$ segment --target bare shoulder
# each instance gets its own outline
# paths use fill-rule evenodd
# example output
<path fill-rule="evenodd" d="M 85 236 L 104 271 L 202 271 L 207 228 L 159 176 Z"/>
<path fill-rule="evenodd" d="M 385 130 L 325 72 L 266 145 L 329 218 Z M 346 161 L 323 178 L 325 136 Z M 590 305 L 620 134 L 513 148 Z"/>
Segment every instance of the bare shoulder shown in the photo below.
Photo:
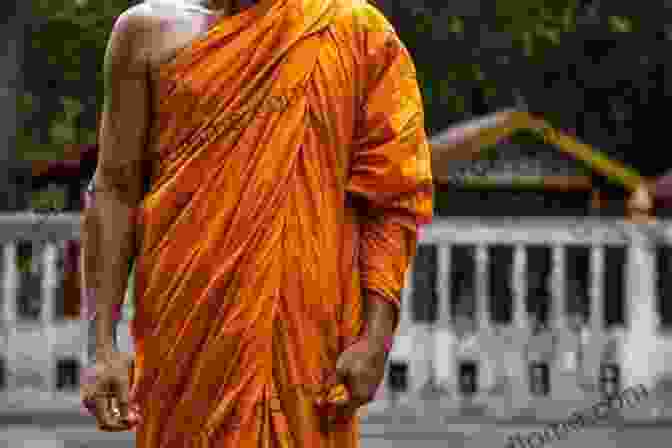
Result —
<path fill-rule="evenodd" d="M 144 33 L 150 30 L 155 20 L 156 15 L 151 6 L 148 2 L 143 2 L 127 9 L 117 17 L 112 30 L 112 34 L 124 38 L 132 37 L 140 33 Z"/>
<path fill-rule="evenodd" d="M 181 29 L 180 24 L 194 24 L 194 16 L 200 16 L 204 14 L 197 6 L 178 0 L 147 0 L 124 11 L 116 20 L 110 37 L 110 41 L 116 41 L 120 43 L 119 48 L 125 48 L 127 53 L 132 53 L 136 61 L 143 62 L 150 61 L 165 44 L 165 35 L 174 34 Z"/>
<path fill-rule="evenodd" d="M 207 15 L 207 10 L 195 4 L 178 0 L 147 0 L 129 8 L 119 15 L 113 28 L 113 33 L 116 33 L 131 37 L 137 36 L 150 37 L 154 34 L 166 31 L 166 25 L 191 20 L 195 16 L 200 16 Z"/>
<path fill-rule="evenodd" d="M 108 47 L 109 57 L 113 60 L 117 60 L 127 63 L 135 61 L 139 61 L 143 58 L 145 43 L 149 34 L 151 33 L 155 20 L 148 5 L 144 3 L 140 3 L 126 10 L 117 17 L 110 34 Z"/>

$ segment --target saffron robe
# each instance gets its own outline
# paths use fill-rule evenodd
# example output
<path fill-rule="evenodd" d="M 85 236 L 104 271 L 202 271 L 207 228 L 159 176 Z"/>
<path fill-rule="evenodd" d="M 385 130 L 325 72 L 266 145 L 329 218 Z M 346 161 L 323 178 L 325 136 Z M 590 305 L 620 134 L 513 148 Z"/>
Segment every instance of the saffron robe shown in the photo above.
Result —
<path fill-rule="evenodd" d="M 328 432 L 322 431 L 315 400 L 341 353 L 355 340 L 362 328 L 363 295 L 370 291 L 398 306 L 406 271 L 415 249 L 417 224 L 432 218 L 432 189 L 429 149 L 424 128 L 422 102 L 411 58 L 387 20 L 377 9 L 361 0 L 264 0 L 235 16 L 221 18 L 208 33 L 180 51 L 175 59 L 161 66 L 160 107 L 155 111 L 159 135 L 157 145 L 151 148 L 152 171 L 149 191 L 139 209 L 132 334 L 137 356 L 131 393 L 144 419 L 136 429 L 138 448 L 269 447 L 349 448 L 359 446 L 357 417 Z"/>

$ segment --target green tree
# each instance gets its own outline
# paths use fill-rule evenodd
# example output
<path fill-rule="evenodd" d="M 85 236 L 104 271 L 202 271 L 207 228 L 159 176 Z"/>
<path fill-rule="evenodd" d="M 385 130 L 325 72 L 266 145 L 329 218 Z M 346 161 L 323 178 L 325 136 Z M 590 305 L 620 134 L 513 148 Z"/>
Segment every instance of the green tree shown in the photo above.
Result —
<path fill-rule="evenodd" d="M 24 92 L 19 101 L 19 110 L 24 120 L 24 126 L 18 137 L 18 151 L 26 159 L 57 157 L 61 154 L 65 143 L 94 143 L 96 134 L 97 98 L 101 97 L 103 84 L 102 69 L 103 58 L 109 32 L 116 17 L 132 3 L 127 0 L 88 1 L 84 3 L 73 0 L 32 0 L 30 35 L 25 49 L 24 82 Z"/>
<path fill-rule="evenodd" d="M 590 9 L 582 6 L 578 0 L 482 0 L 476 9 L 454 2 L 448 6 L 444 2 L 422 8 L 397 6 L 391 1 L 380 1 L 381 8 L 393 18 L 394 23 L 415 59 L 418 68 L 427 114 L 427 126 L 431 134 L 456 121 L 491 112 L 502 107 L 513 106 L 519 101 L 538 103 L 549 98 L 544 86 L 547 69 L 555 70 L 557 53 L 570 51 L 575 58 L 582 58 L 582 50 L 572 43 L 581 35 L 591 32 L 591 26 L 582 26 L 582 22 L 589 21 Z M 616 34 L 631 32 L 642 28 L 641 20 L 633 16 L 632 11 L 612 8 L 598 11 L 597 17 L 609 33 Z M 564 127 L 577 127 L 565 124 L 575 105 L 567 105 L 553 99 L 554 107 L 543 108 L 545 119 Z M 563 91 L 558 89 L 557 96 L 562 97 Z M 567 58 L 563 58 L 563 63 L 572 62 Z"/>
<path fill-rule="evenodd" d="M 395 0 L 374 1 L 391 20 L 414 57 L 426 107 L 427 126 L 431 134 L 456 121 L 512 105 L 521 97 L 530 102 L 554 102 L 553 107 L 544 108 L 545 118 L 554 123 L 562 123 L 582 99 L 575 94 L 573 106 L 557 100 L 565 94 L 560 88 L 552 100 L 547 100 L 545 73 L 554 71 L 559 59 L 548 56 L 587 31 L 578 24 L 585 13 L 578 0 L 481 0 L 479 9 L 473 10 L 471 2 L 437 2 L 436 6 L 417 7 Z M 88 1 L 82 5 L 75 0 L 32 0 L 31 41 L 26 49 L 25 92 L 19 104 L 27 123 L 18 137 L 22 154 L 29 158 L 58 156 L 64 143 L 94 142 L 96 134 L 98 99 L 102 97 L 102 61 L 109 32 L 116 17 L 135 2 L 127 0 Z M 643 18 L 621 8 L 610 6 L 602 12 L 604 24 L 616 34 L 644 29 Z"/>

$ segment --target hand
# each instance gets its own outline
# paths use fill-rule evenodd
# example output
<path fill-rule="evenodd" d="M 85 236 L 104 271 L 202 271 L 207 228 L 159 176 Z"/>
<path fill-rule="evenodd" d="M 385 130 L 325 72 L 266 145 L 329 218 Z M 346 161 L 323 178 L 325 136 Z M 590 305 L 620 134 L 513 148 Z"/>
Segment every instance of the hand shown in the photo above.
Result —
<path fill-rule="evenodd" d="M 95 416 L 100 430 L 113 432 L 130 430 L 142 420 L 136 407 L 129 402 L 131 372 L 134 364 L 133 356 L 126 353 L 114 352 L 104 358 L 96 361 L 90 370 L 88 381 L 84 381 L 81 388 L 81 395 L 84 406 Z"/>
<path fill-rule="evenodd" d="M 325 416 L 327 428 L 336 423 L 346 421 L 353 417 L 357 410 L 362 406 L 372 401 L 379 386 L 383 379 L 385 371 L 385 364 L 390 347 L 390 338 L 385 341 L 376 340 L 365 337 L 359 340 L 345 350 L 338 359 L 335 372 L 327 381 L 326 387 L 329 392 L 328 402 L 323 404 L 326 408 Z M 341 396 L 339 400 L 339 391 Z"/>

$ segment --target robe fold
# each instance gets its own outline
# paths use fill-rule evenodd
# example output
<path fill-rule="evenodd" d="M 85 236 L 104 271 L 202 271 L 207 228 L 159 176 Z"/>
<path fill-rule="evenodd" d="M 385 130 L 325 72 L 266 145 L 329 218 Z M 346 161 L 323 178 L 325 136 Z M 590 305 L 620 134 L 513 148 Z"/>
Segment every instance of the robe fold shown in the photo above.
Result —
<path fill-rule="evenodd" d="M 160 68 L 160 101 L 153 130 L 159 142 L 151 147 L 152 170 L 149 191 L 138 210 L 138 253 L 135 266 L 134 311 L 131 328 L 136 354 L 131 394 L 144 419 L 137 430 L 137 446 L 145 448 L 270 447 L 348 448 L 359 446 L 357 418 L 322 433 L 315 401 L 341 353 L 359 336 L 363 321 L 363 298 L 369 290 L 398 306 L 404 275 L 415 249 L 417 225 L 432 218 L 432 185 L 421 98 L 410 56 L 383 15 L 374 7 L 360 0 L 263 0 L 236 16 L 221 18 L 207 34 L 195 40 Z"/>

